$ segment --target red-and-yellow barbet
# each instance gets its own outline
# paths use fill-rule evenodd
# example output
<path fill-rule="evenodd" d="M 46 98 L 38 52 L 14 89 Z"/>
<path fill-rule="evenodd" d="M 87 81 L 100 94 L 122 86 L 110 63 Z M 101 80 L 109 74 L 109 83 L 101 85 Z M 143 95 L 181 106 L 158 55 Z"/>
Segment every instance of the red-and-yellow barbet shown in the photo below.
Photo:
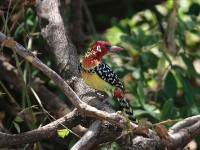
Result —
<path fill-rule="evenodd" d="M 117 46 L 113 46 L 109 43 L 104 41 L 97 41 L 90 47 L 83 57 L 82 61 L 80 64 L 80 71 L 84 80 L 88 86 L 89 85 L 92 88 L 97 90 L 102 91 L 107 93 L 109 97 L 113 97 L 113 96 L 119 100 L 120 104 L 125 111 L 125 112 L 130 120 L 136 122 L 136 118 L 131 107 L 129 105 L 124 96 L 124 90 L 123 86 L 115 72 L 105 63 L 102 61 L 102 57 L 108 53 L 111 52 L 118 52 L 124 49 L 122 48 Z"/>

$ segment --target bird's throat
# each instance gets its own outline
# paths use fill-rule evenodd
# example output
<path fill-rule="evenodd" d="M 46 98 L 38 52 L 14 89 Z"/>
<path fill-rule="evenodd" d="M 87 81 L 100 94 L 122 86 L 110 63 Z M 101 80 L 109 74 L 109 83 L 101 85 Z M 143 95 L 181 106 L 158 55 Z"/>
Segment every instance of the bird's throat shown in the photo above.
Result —
<path fill-rule="evenodd" d="M 101 60 L 95 57 L 97 56 L 93 54 L 94 55 L 90 55 L 83 58 L 82 63 L 82 67 L 88 70 L 89 70 L 95 67 L 96 66 L 98 66 L 101 62 Z"/>

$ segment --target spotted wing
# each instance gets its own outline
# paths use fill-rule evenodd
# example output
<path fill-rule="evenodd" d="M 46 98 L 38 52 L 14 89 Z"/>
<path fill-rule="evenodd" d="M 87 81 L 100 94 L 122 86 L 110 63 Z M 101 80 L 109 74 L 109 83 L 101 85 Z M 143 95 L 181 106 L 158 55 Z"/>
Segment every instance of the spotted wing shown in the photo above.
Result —
<path fill-rule="evenodd" d="M 96 72 L 99 77 L 105 81 L 113 86 L 119 87 L 119 88 L 123 90 L 123 86 L 115 72 L 106 64 L 104 63 L 102 63 L 100 64 L 93 69 L 94 71 L 95 72 Z"/>

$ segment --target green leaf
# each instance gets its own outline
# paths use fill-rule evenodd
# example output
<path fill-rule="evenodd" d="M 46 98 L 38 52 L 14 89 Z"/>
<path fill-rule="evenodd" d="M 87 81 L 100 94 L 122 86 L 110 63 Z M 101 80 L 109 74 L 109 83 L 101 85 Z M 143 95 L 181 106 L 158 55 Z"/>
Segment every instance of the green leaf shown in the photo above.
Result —
<path fill-rule="evenodd" d="M 191 54 L 192 56 L 200 59 L 200 52 L 195 52 Z"/>
<path fill-rule="evenodd" d="M 170 98 L 175 96 L 177 91 L 177 84 L 175 79 L 172 73 L 172 72 L 169 71 L 164 81 L 164 86 L 163 90 L 165 94 L 169 97 L 170 97 Z"/>
<path fill-rule="evenodd" d="M 57 133 L 60 137 L 65 138 L 69 133 L 70 132 L 69 129 L 60 129 L 62 130 L 57 130 Z"/>
<path fill-rule="evenodd" d="M 151 112 L 155 113 L 156 107 L 157 106 L 153 105 L 147 103 L 147 104 L 144 105 L 144 109 L 150 113 Z"/>
<path fill-rule="evenodd" d="M 194 95 L 193 88 L 191 84 L 187 79 L 187 78 L 184 77 L 180 75 L 179 78 L 183 86 L 183 89 L 185 93 L 185 97 L 184 98 L 186 102 L 188 107 L 190 107 L 194 104 L 195 100 Z"/>
<path fill-rule="evenodd" d="M 25 121 L 21 118 L 22 117 L 17 116 L 16 117 L 14 121 L 18 123 Z"/>
<path fill-rule="evenodd" d="M 134 109 L 134 114 L 137 116 L 146 115 L 144 114 L 149 114 L 149 112 L 145 110 L 141 109 L 136 109 L 135 111 Z"/>
<path fill-rule="evenodd" d="M 119 102 L 116 98 L 112 98 L 114 99 L 110 99 L 108 102 L 113 109 L 118 110 L 119 110 L 119 109 L 121 106 Z"/>
<path fill-rule="evenodd" d="M 142 118 L 139 120 L 138 127 L 139 127 L 149 126 L 150 128 L 153 124 L 147 120 L 149 119 L 147 118 Z"/>
<path fill-rule="evenodd" d="M 138 68 L 136 69 L 132 72 L 132 76 L 136 79 L 140 79 L 141 77 L 141 70 L 142 69 Z"/>
<path fill-rule="evenodd" d="M 149 69 L 147 68 L 155 69 L 157 67 L 159 58 L 154 54 L 151 52 L 145 52 L 141 54 L 140 59 L 140 63 L 144 69 Z"/>
<path fill-rule="evenodd" d="M 18 25 L 16 29 L 14 34 L 15 36 L 19 36 L 23 34 L 25 31 L 25 23 L 23 22 L 19 25 Z"/>
<path fill-rule="evenodd" d="M 187 71 L 186 71 L 188 75 L 195 77 L 200 78 L 200 76 L 196 71 L 193 64 L 192 59 L 190 56 L 186 56 L 186 55 L 182 53 L 181 56 L 182 59 L 187 66 Z"/>
<path fill-rule="evenodd" d="M 143 118 L 139 120 L 138 127 L 142 127 L 147 124 L 148 118 Z"/>
<path fill-rule="evenodd" d="M 167 100 L 164 105 L 162 109 L 161 116 L 161 118 L 162 120 L 169 119 L 172 112 L 173 104 L 173 98 L 172 100 L 171 98 Z"/>
<path fill-rule="evenodd" d="M 129 81 L 125 83 L 127 87 L 127 88 L 133 96 L 137 96 L 136 85 L 135 85 L 131 82 Z"/>
<path fill-rule="evenodd" d="M 121 145 L 119 145 L 115 142 L 114 141 L 111 145 L 111 149 L 110 147 L 109 150 L 121 150 L 123 149 L 119 146 Z M 105 149 L 107 150 L 107 148 Z"/>
<path fill-rule="evenodd" d="M 193 2 L 188 11 L 189 16 L 190 15 L 193 15 L 198 16 L 198 15 L 200 12 L 200 5 L 198 3 L 194 2 Z"/>
<path fill-rule="evenodd" d="M 15 122 L 13 122 L 14 125 L 18 133 L 20 133 L 20 129 L 19 125 Z"/>
<path fill-rule="evenodd" d="M 145 104 L 144 100 L 145 102 L 145 97 L 143 88 L 144 88 L 142 81 L 138 81 L 137 90 L 137 92 L 139 97 L 139 101 L 144 108 L 144 102 Z"/>

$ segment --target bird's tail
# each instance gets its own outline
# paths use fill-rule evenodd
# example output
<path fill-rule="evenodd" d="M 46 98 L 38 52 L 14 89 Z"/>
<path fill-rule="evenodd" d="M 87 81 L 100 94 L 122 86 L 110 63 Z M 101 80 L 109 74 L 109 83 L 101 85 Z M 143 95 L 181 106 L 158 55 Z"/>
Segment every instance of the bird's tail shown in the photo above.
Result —
<path fill-rule="evenodd" d="M 125 98 L 123 98 L 119 99 L 119 101 L 121 106 L 124 110 L 128 117 L 128 119 L 129 119 L 134 122 L 137 123 L 137 120 L 134 113 L 132 108 L 131 108 L 129 104 Z"/>
<path fill-rule="evenodd" d="M 132 109 L 124 96 L 124 91 L 123 91 L 119 88 L 117 88 L 114 92 L 114 97 L 116 97 L 119 101 L 121 106 L 125 111 L 126 115 L 127 113 L 128 119 L 129 119 L 134 122 L 137 123 L 137 120 L 134 114 L 133 109 Z"/>

